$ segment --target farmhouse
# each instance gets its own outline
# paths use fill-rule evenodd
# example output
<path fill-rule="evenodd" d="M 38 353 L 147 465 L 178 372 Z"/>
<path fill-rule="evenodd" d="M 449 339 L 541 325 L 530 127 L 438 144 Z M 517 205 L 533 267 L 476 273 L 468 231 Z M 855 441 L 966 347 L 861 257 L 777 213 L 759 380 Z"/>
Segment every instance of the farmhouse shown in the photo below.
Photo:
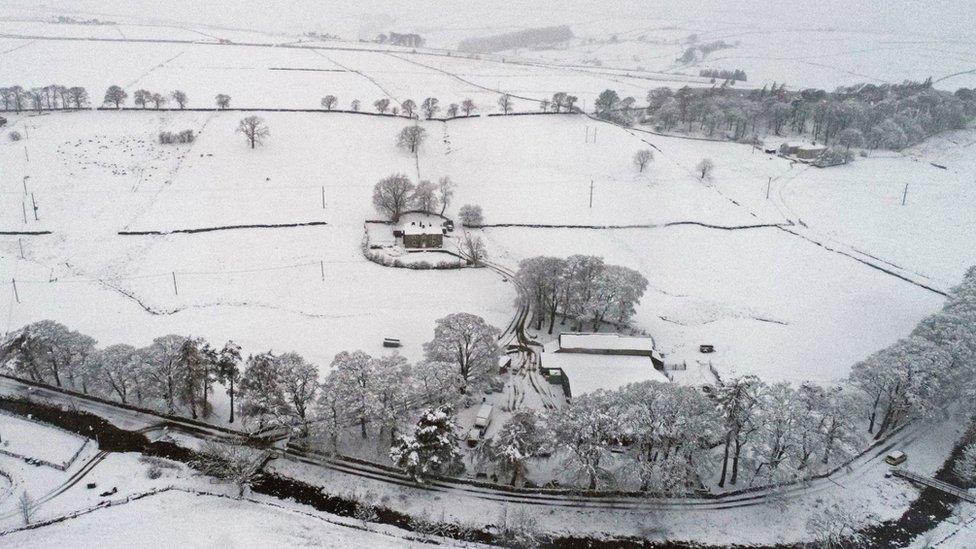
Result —
<path fill-rule="evenodd" d="M 669 377 L 663 372 L 664 366 L 662 358 L 654 348 L 653 340 L 649 337 L 624 336 L 612 333 L 561 333 L 553 346 L 540 356 L 540 369 L 550 382 L 561 385 L 566 396 L 587 394 L 600 389 L 614 390 L 630 383 L 650 380 L 669 383 Z"/>
<path fill-rule="evenodd" d="M 439 248 L 443 246 L 444 229 L 442 227 L 428 223 L 418 222 L 414 222 L 403 227 L 403 248 L 412 249 Z"/>

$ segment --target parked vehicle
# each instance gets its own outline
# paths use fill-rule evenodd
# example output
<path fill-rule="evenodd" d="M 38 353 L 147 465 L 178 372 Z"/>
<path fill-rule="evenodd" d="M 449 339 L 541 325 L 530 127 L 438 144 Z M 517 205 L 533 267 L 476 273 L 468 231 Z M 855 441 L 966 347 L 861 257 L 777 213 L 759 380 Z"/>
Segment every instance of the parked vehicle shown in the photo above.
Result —
<path fill-rule="evenodd" d="M 468 432 L 466 439 L 467 445 L 472 448 L 476 447 L 478 443 L 482 440 L 483 433 L 481 429 L 477 427 L 472 427 Z"/>
<path fill-rule="evenodd" d="M 474 426 L 483 431 L 487 429 L 492 419 L 494 410 L 494 406 L 490 404 L 482 404 L 478 410 Z"/>
<path fill-rule="evenodd" d="M 396 338 L 385 338 L 383 342 L 383 347 L 387 347 L 398 348 L 402 346 L 402 344 L 400 340 Z"/>
<path fill-rule="evenodd" d="M 903 463 L 907 460 L 907 456 L 904 452 L 900 451 L 894 451 L 886 455 L 884 459 L 885 463 L 890 465 L 895 466 L 899 465 Z"/>

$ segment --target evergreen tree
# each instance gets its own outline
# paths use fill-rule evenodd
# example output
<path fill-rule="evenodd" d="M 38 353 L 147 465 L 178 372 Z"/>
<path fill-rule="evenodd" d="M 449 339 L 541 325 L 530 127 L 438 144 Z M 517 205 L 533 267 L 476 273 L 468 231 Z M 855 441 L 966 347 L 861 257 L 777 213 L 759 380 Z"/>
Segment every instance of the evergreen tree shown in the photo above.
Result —
<path fill-rule="evenodd" d="M 463 465 L 460 460 L 461 455 L 458 446 L 458 437 L 452 409 L 446 406 L 427 410 L 420 418 L 412 435 L 404 435 L 397 438 L 390 450 L 391 460 L 413 477 L 416 482 L 422 483 L 432 475 L 455 475 L 463 471 Z"/>

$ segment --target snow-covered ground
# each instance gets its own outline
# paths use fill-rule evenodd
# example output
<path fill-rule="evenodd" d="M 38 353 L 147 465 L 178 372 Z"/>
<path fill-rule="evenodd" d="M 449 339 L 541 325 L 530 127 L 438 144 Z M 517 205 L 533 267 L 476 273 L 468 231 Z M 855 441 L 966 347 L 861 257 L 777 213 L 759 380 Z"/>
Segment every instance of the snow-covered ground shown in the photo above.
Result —
<path fill-rule="evenodd" d="M 41 528 L 8 534 L 0 540 L 21 548 L 64 547 L 194 547 L 319 547 L 361 549 L 376 548 L 420 547 L 426 545 L 396 537 L 362 530 L 334 523 L 320 514 L 228 498 L 171 491 L 111 507 Z"/>
<path fill-rule="evenodd" d="M 407 357 L 416 360 L 436 318 L 460 310 L 476 313 L 503 327 L 511 316 L 515 290 L 487 270 L 420 272 L 379 267 L 361 257 L 362 220 L 376 216 L 369 201 L 374 182 L 395 171 L 434 180 L 448 174 L 458 185 L 449 216 L 465 203 L 482 204 L 487 223 L 649 226 L 620 230 L 493 228 L 484 230 L 492 257 L 508 266 L 529 255 L 594 254 L 641 271 L 651 283 L 636 317 L 637 325 L 654 335 L 665 352 L 685 356 L 704 343 L 716 345 L 715 365 L 723 374 L 756 373 L 775 379 L 831 381 L 845 376 L 851 364 L 908 333 L 918 320 L 939 308 L 941 297 L 774 227 L 735 230 L 663 224 L 687 221 L 725 227 L 805 222 L 790 229 L 830 243 L 840 241 L 874 257 L 929 276 L 943 289 L 954 283 L 972 260 L 967 248 L 972 232 L 966 223 L 969 167 L 966 131 L 944 137 L 910 156 L 877 155 L 833 170 L 804 169 L 746 146 L 656 136 L 597 123 L 579 116 L 501 117 L 422 123 L 429 133 L 418 160 L 394 147 L 395 134 L 407 121 L 342 114 L 263 113 L 272 132 L 265 145 L 251 151 L 234 131 L 240 113 L 86 112 L 12 118 L 11 127 L 28 130 L 29 140 L 1 143 L 2 191 L 16 205 L 0 211 L 5 230 L 52 230 L 52 236 L 2 237 L 4 266 L 18 282 L 19 304 L 8 293 L 2 317 L 8 330 L 41 318 L 54 318 L 95 336 L 103 344 L 125 341 L 141 345 L 166 332 L 200 334 L 218 343 L 231 337 L 251 352 L 297 350 L 324 367 L 339 350 L 360 348 L 379 354 L 383 337 L 400 337 Z M 247 224 L 314 222 L 325 226 L 224 231 L 191 235 L 119 236 L 118 230 L 168 230 Z M 898 177 L 920 180 L 906 207 L 871 198 L 897 184 L 876 175 L 905 165 Z M 162 146 L 153 142 L 157 131 L 186 129 L 200 132 L 194 145 Z M 24 178 L 39 207 L 40 221 L 23 222 Z M 655 146 L 655 160 L 640 174 L 630 160 L 635 150 Z M 704 183 L 692 171 L 702 156 L 714 159 L 717 169 Z M 928 161 L 946 162 L 951 170 L 935 169 Z M 773 198 L 764 198 L 771 177 Z"/>
<path fill-rule="evenodd" d="M 141 346 L 166 333 L 194 334 L 218 343 L 232 338 L 250 352 L 295 350 L 325 368 L 338 351 L 359 349 L 381 354 L 383 337 L 399 337 L 405 345 L 401 351 L 412 360 L 419 358 L 421 344 L 432 336 L 434 320 L 457 311 L 471 311 L 502 327 L 510 320 L 515 290 L 497 275 L 482 269 L 421 272 L 377 266 L 362 257 L 363 219 L 376 216 L 370 201 L 373 183 L 394 171 L 416 173 L 409 156 L 394 149 L 395 135 L 403 121 L 344 115 L 266 115 L 272 134 L 265 146 L 251 151 L 234 131 L 240 113 L 205 114 L 201 113 L 71 113 L 28 118 L 30 139 L 17 145 L 5 141 L 0 147 L 2 191 L 19 210 L 23 195 L 23 175 L 39 203 L 40 222 L 30 218 L 26 228 L 52 230 L 52 236 L 2 238 L 4 278 L 17 278 L 21 304 L 4 298 L 2 316 L 5 331 L 41 318 L 54 318 L 92 335 L 102 343 L 127 342 Z M 160 236 L 119 236 L 122 229 L 165 230 L 245 224 L 285 223 L 323 221 L 328 225 L 277 229 L 253 229 Z M 201 132 L 194 146 L 159 146 L 152 139 L 160 128 L 192 128 Z M 5 229 L 24 230 L 23 220 L 4 216 Z M 30 162 L 25 161 L 23 143 L 30 152 Z M 322 188 L 326 192 L 326 209 L 322 209 Z"/>
<path fill-rule="evenodd" d="M 36 423 L 20 417 L 0 412 L 0 449 L 20 457 L 41 460 L 57 466 L 68 466 L 81 449 L 86 440 L 71 433 L 53 428 L 41 427 Z"/>

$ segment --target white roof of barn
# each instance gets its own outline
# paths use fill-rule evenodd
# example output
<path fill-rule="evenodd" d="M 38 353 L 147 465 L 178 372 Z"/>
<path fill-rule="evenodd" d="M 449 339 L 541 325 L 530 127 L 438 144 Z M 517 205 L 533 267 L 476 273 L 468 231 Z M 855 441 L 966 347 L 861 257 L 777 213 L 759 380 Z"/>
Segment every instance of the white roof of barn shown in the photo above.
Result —
<path fill-rule="evenodd" d="M 641 356 L 576 354 L 566 353 L 542 353 L 541 364 L 543 368 L 560 368 L 568 379 L 571 392 L 574 397 L 600 390 L 615 390 L 631 383 L 646 381 L 670 382 L 666 375 L 654 368 L 650 358 Z"/>
<path fill-rule="evenodd" d="M 615 333 L 563 333 L 559 335 L 559 348 L 566 349 L 606 350 L 619 351 L 640 351 L 649 352 L 654 350 L 654 344 L 651 337 L 626 336 Z"/>

